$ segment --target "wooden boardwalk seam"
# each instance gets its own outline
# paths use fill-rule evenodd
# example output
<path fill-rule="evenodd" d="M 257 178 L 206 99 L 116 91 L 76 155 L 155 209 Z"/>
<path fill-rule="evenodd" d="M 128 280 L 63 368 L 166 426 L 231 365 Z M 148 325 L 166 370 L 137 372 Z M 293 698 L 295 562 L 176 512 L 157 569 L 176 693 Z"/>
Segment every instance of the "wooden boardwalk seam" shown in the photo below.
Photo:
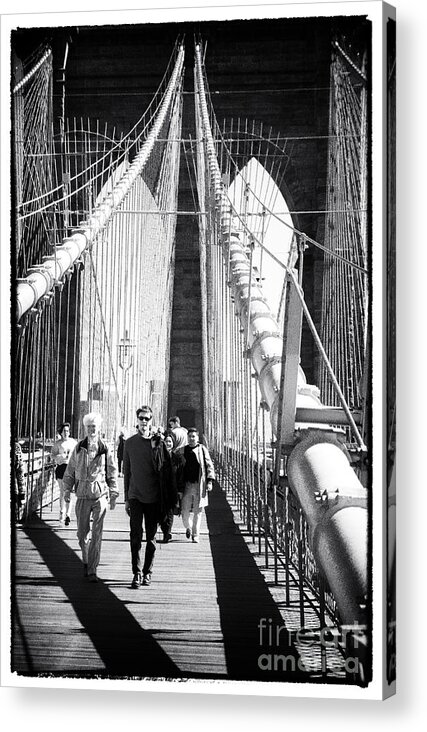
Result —
<path fill-rule="evenodd" d="M 294 636 L 298 626 L 297 591 L 291 593 L 291 607 L 284 607 L 283 587 L 274 587 L 271 569 L 266 570 L 254 544 L 220 487 L 215 485 L 202 525 L 199 545 L 187 540 L 180 517 L 175 517 L 172 542 L 165 545 L 158 541 L 151 586 L 132 591 L 128 520 L 122 502 L 106 516 L 98 584 L 89 583 L 84 577 L 74 515 L 68 528 L 59 523 L 57 503 L 39 519 L 17 529 L 14 567 L 11 669 L 19 675 L 30 676 L 47 675 L 86 678 L 148 678 L 279 681 L 344 682 L 343 659 L 333 648 L 328 654 L 328 673 L 322 672 L 319 642 L 295 642 Z M 282 653 L 287 659 L 286 670 L 267 670 L 260 668 L 260 655 Z M 279 648 L 273 646 L 265 632 L 261 641 L 259 624 L 263 617 L 267 627 L 282 629 Z M 306 607 L 307 626 L 317 627 L 319 622 L 313 609 Z"/>

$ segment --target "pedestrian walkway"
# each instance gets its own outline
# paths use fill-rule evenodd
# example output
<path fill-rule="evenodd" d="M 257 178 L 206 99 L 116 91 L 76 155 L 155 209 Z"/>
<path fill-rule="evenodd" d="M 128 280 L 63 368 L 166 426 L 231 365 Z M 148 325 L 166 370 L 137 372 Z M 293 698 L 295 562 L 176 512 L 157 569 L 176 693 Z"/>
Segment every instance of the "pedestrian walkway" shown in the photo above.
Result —
<path fill-rule="evenodd" d="M 291 594 L 291 605 L 285 607 L 283 586 L 274 587 L 272 569 L 265 569 L 264 560 L 223 491 L 217 484 L 211 494 L 209 507 L 203 520 L 199 545 L 187 540 L 180 518 L 175 518 L 172 543 L 163 544 L 158 541 L 151 586 L 132 590 L 128 519 L 122 502 L 106 516 L 98 584 L 91 584 L 84 577 L 74 515 L 68 528 L 58 522 L 56 505 L 26 526 L 17 528 L 14 593 L 12 669 L 22 675 L 48 674 L 86 678 L 176 678 L 282 681 L 345 681 L 343 659 L 335 648 L 329 651 L 325 667 L 315 630 L 319 622 L 309 603 L 306 609 L 307 627 L 313 627 L 313 636 L 297 639 L 297 587 Z M 274 668 L 273 656 L 279 652 L 286 660 L 286 668 Z M 275 640 L 277 628 L 280 632 L 279 645 Z"/>

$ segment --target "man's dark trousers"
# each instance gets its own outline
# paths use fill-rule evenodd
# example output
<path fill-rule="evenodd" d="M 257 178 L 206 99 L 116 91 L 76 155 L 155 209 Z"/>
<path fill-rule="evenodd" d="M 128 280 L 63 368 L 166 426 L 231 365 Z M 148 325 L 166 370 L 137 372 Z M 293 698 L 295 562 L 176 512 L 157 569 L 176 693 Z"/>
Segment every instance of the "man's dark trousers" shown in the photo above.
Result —
<path fill-rule="evenodd" d="M 133 574 L 139 573 L 145 575 L 151 573 L 153 565 L 156 548 L 156 536 L 159 518 L 159 507 L 157 503 L 143 503 L 136 499 L 129 499 L 130 513 L 130 538 Z M 146 542 L 146 548 L 143 568 L 141 570 L 141 550 L 143 535 L 143 519 L 145 520 Z"/>
<path fill-rule="evenodd" d="M 162 531 L 165 536 L 170 535 L 172 529 L 174 518 L 174 513 L 172 508 L 170 508 L 161 520 L 160 525 Z"/>

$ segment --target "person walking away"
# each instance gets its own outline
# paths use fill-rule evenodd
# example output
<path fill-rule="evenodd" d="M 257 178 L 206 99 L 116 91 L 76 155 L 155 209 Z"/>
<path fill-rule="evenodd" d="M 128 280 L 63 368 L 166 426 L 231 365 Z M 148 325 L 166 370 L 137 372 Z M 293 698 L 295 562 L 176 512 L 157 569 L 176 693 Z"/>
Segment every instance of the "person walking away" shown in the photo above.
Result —
<path fill-rule="evenodd" d="M 137 409 L 138 432 L 125 441 L 123 466 L 124 470 L 124 487 L 125 509 L 130 518 L 130 541 L 133 578 L 130 586 L 137 590 L 142 584 L 148 587 L 151 583 L 156 545 L 156 534 L 159 522 L 173 503 L 173 490 L 171 458 L 160 433 L 153 433 L 152 426 L 153 413 L 151 407 L 143 406 Z M 146 544 L 144 563 L 142 564 L 141 550 L 143 535 L 143 523 L 145 524 Z"/>
<path fill-rule="evenodd" d="M 171 430 L 165 434 L 164 443 L 171 458 L 172 468 L 172 473 L 173 489 L 171 493 L 172 505 L 168 507 L 167 511 L 162 520 L 160 525 L 163 533 L 163 543 L 169 543 L 172 539 L 172 530 L 174 518 L 174 513 L 178 511 L 178 490 L 181 489 L 183 467 L 183 457 L 182 452 L 176 452 L 176 438 Z"/>
<path fill-rule="evenodd" d="M 25 489 L 26 485 L 24 474 L 24 469 L 22 451 L 20 443 L 17 440 L 14 445 L 14 468 L 13 472 L 14 476 L 14 497 L 15 519 L 17 524 L 21 524 L 23 519 L 22 512 L 22 505 L 25 503 L 26 493 Z"/>
<path fill-rule="evenodd" d="M 169 430 L 173 432 L 176 438 L 181 444 L 185 446 L 188 442 L 188 431 L 185 427 L 181 426 L 180 419 L 177 415 L 169 418 L 168 423 Z"/>
<path fill-rule="evenodd" d="M 69 503 L 71 491 L 77 495 L 75 508 L 77 523 L 77 535 L 82 554 L 84 569 L 84 575 L 92 582 L 98 582 L 97 571 L 100 559 L 104 519 L 109 505 L 110 510 L 114 510 L 119 493 L 116 480 L 117 474 L 117 469 L 112 452 L 105 441 L 101 439 L 102 416 L 97 413 L 89 413 L 84 417 L 83 422 L 86 432 L 86 437 L 78 443 L 71 454 L 63 479 L 65 501 Z"/>
<path fill-rule="evenodd" d="M 181 505 L 182 518 L 188 540 L 191 536 L 193 542 L 198 543 L 201 521 L 204 507 L 208 504 L 208 493 L 212 490 L 215 473 L 213 464 L 207 448 L 199 442 L 199 434 L 197 428 L 193 427 L 188 429 L 188 444 L 184 449 L 184 463 L 183 476 L 185 485 Z M 189 515 L 192 507 L 193 516 Z"/>
<path fill-rule="evenodd" d="M 122 471 L 123 461 L 124 445 L 125 439 L 124 430 L 122 429 L 119 434 L 117 445 L 117 449 L 116 456 L 117 454 L 118 472 L 118 477 L 122 477 L 123 473 Z"/>
<path fill-rule="evenodd" d="M 64 497 L 64 492 L 63 477 L 71 454 L 77 444 L 77 440 L 70 436 L 70 422 L 65 422 L 60 425 L 58 432 L 60 437 L 54 444 L 52 450 L 52 458 L 56 464 L 55 475 L 59 488 L 59 508 L 60 512 L 59 519 L 61 523 L 65 521 L 66 526 L 70 525 L 71 509 L 71 501 L 66 503 Z"/>

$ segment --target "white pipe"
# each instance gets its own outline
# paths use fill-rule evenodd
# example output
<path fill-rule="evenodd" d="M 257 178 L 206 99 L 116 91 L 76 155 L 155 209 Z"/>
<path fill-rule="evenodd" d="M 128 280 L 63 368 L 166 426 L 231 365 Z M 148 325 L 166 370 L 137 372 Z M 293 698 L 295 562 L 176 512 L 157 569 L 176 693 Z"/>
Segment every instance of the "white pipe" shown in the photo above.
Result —
<path fill-rule="evenodd" d="M 343 447 L 334 435 L 314 430 L 306 433 L 290 454 L 287 463 L 287 471 L 290 485 L 298 497 L 310 529 L 310 545 L 314 555 L 325 574 L 338 605 L 342 622 L 347 625 L 363 624 L 367 587 L 367 558 L 368 528 L 366 504 L 366 492 L 351 467 Z"/>
<path fill-rule="evenodd" d="M 34 76 L 37 71 L 50 56 L 51 56 L 52 52 L 50 48 L 46 50 L 46 51 L 40 59 L 26 76 L 19 82 L 15 86 L 12 91 L 13 94 L 15 94 Z"/>
<path fill-rule="evenodd" d="M 61 245 L 55 247 L 54 255 L 43 258 L 43 263 L 33 267 L 27 277 L 18 281 L 16 295 L 17 319 L 18 323 L 23 315 L 36 305 L 39 300 L 61 281 L 67 271 L 71 269 L 85 250 L 92 245 L 99 233 L 104 227 L 129 192 L 135 180 L 141 173 L 152 151 L 172 102 L 176 87 L 182 71 L 184 58 L 184 47 L 180 46 L 176 63 L 156 119 L 140 151 L 127 171 L 116 185 L 111 193 L 103 202 L 96 207 L 93 214 L 86 220 L 82 222 L 80 228 L 74 231 L 71 237 L 64 239 Z"/>

